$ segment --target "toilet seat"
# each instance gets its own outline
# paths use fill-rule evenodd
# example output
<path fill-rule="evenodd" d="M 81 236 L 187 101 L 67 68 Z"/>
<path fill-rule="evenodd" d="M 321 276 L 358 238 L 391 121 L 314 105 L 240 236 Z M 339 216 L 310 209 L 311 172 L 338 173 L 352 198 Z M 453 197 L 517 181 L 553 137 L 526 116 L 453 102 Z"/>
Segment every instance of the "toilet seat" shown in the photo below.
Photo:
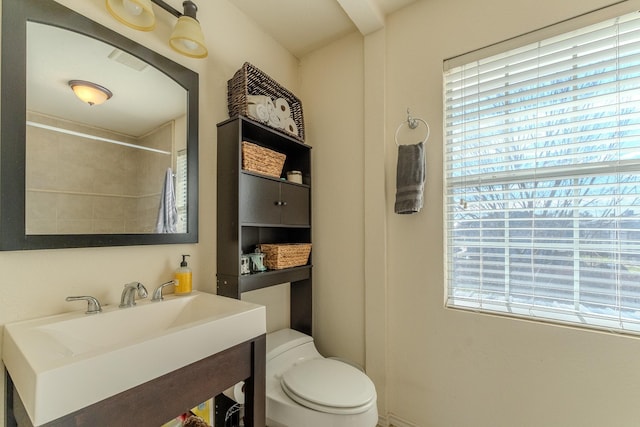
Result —
<path fill-rule="evenodd" d="M 372 381 L 362 372 L 352 366 L 336 360 L 320 358 L 307 360 L 296 365 L 283 374 L 281 380 L 281 387 L 288 397 L 303 406 L 322 412 L 333 414 L 356 414 L 361 413 L 369 409 L 376 399 L 376 392 Z"/>

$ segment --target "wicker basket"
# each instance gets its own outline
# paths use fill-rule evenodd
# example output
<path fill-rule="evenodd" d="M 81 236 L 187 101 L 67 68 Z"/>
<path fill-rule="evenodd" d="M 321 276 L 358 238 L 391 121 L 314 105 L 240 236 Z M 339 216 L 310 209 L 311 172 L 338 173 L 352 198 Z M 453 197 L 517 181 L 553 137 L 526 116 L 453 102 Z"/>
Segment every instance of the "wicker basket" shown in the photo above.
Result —
<path fill-rule="evenodd" d="M 299 243 L 297 244 L 261 244 L 260 249 L 265 255 L 264 264 L 268 269 L 275 270 L 299 266 L 306 265 L 308 261 L 311 249 L 311 243 Z"/>
<path fill-rule="evenodd" d="M 289 104 L 292 118 L 295 123 L 298 130 L 298 135 L 288 133 L 279 128 L 266 125 L 284 134 L 304 142 L 305 135 L 304 130 L 304 123 L 302 105 L 300 101 L 295 95 L 279 84 L 258 68 L 247 62 L 240 68 L 228 82 L 228 106 L 229 116 L 233 118 L 239 115 L 247 117 L 247 108 L 247 95 L 265 95 L 270 97 L 274 100 L 278 98 L 284 98 Z"/>
<path fill-rule="evenodd" d="M 266 148 L 243 140 L 242 145 L 242 168 L 246 170 L 278 178 L 280 178 L 286 157 L 286 155 Z"/>

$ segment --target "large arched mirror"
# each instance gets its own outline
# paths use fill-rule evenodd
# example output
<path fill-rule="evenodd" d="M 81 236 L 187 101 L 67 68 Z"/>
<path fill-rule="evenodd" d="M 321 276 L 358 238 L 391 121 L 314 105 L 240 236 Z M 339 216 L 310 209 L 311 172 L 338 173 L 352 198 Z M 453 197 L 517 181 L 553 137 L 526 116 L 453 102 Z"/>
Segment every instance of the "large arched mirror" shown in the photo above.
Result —
<path fill-rule="evenodd" d="M 197 242 L 198 146 L 198 74 L 50 0 L 2 0 L 2 86 L 0 158 L 0 250 L 157 244 Z M 105 102 L 81 98 L 72 89 L 87 83 Z"/>

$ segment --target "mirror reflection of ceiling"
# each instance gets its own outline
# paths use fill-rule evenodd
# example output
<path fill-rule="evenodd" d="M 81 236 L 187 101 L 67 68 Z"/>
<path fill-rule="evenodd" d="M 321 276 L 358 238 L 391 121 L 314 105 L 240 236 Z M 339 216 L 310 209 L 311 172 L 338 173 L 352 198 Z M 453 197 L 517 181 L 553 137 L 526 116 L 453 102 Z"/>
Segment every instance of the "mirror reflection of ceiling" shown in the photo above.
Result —
<path fill-rule="evenodd" d="M 139 137 L 167 122 L 186 115 L 187 95 L 185 89 L 163 73 L 134 56 L 102 42 L 71 31 L 29 21 L 27 35 L 27 109 L 44 114 L 110 130 L 131 136 Z M 68 81 L 75 79 L 89 81 L 105 87 L 113 92 L 113 97 L 101 105 L 91 106 L 79 100 L 68 85 Z"/>

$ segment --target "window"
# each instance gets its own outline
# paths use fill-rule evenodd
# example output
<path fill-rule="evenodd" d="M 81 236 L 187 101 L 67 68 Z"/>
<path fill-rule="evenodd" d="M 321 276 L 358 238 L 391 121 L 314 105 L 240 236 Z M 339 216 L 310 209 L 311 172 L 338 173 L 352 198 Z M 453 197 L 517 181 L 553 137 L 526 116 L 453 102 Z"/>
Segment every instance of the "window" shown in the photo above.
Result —
<path fill-rule="evenodd" d="M 451 65 L 445 61 L 444 86 L 446 155 L 445 176 L 446 184 L 447 306 L 513 315 L 614 330 L 640 333 L 640 13 L 633 13 L 483 58 Z"/>

